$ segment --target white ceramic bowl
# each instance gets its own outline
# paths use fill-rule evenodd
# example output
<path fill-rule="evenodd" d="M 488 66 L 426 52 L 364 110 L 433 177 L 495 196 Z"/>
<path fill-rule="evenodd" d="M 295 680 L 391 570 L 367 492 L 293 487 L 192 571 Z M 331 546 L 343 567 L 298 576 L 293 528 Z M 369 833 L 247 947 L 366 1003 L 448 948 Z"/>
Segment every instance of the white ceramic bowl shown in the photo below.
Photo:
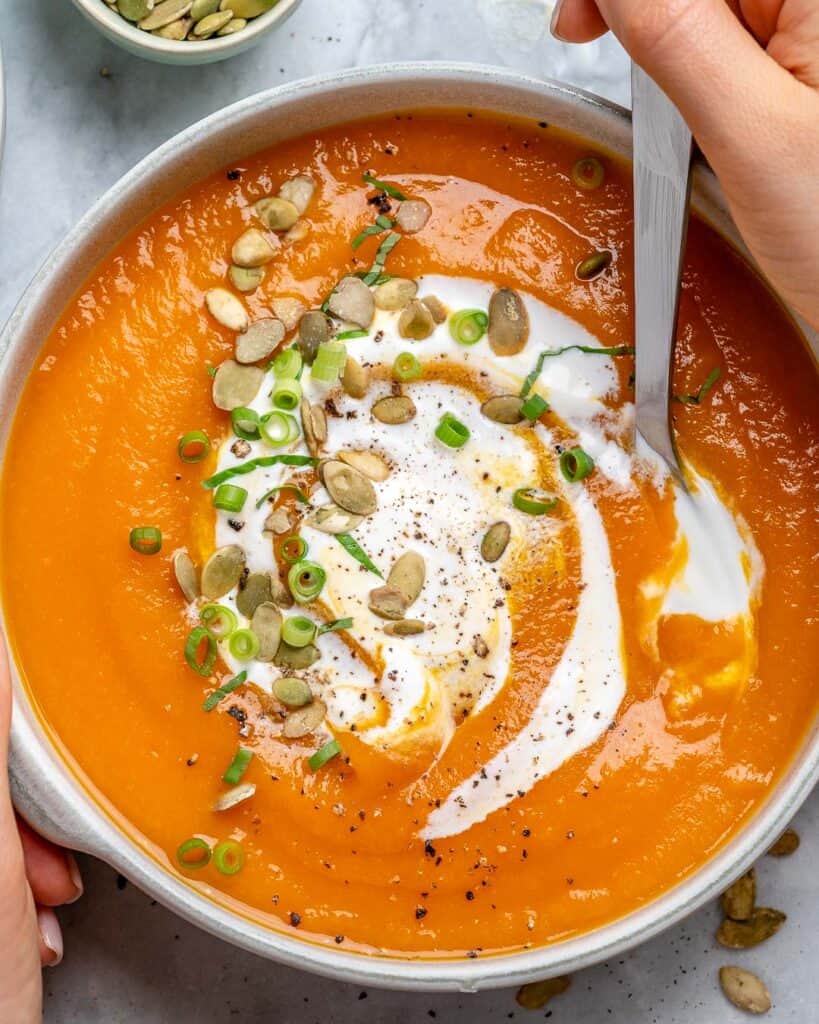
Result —
<path fill-rule="evenodd" d="M 209 899 L 178 875 L 171 873 L 83 777 L 82 769 L 59 746 L 37 715 L 13 665 L 15 705 L 12 727 L 11 763 L 14 798 L 24 816 L 49 838 L 100 857 L 180 916 L 245 949 L 283 963 L 343 980 L 378 986 L 432 991 L 465 990 L 507 986 L 574 970 L 611 957 L 657 934 L 717 895 L 766 850 L 786 826 L 819 777 L 819 723 L 814 723 L 800 751 L 760 809 L 728 843 L 687 879 L 646 906 L 590 933 L 545 947 L 479 959 L 419 960 L 365 956 L 333 946 L 315 945 L 291 932 L 271 930 L 240 915 L 225 903 Z M 294 84 L 252 97 L 202 120 L 149 155 L 106 193 L 48 259 L 11 318 L 0 341 L 6 350 L 0 369 L 0 451 L 4 451 L 17 399 L 42 343 L 67 302 L 113 245 L 164 201 L 210 173 L 285 138 L 313 132 L 336 123 L 400 109 L 432 107 L 481 108 L 553 123 L 593 140 L 598 145 L 628 157 L 632 132 L 627 113 L 565 85 L 520 77 L 503 70 L 449 65 L 399 65 L 354 71 Z M 709 172 L 700 167 L 695 175 L 694 206 L 724 234 L 737 241 L 718 186 Z M 819 353 L 819 338 L 806 331 L 811 345 Z"/>
<path fill-rule="evenodd" d="M 193 65 L 217 62 L 242 52 L 259 42 L 265 34 L 283 24 L 298 6 L 302 0 L 281 0 L 269 11 L 249 21 L 245 29 L 229 36 L 211 38 L 200 42 L 168 40 L 139 29 L 106 4 L 103 0 L 73 0 L 74 5 L 108 38 L 135 55 L 162 63 L 181 65 Z"/>

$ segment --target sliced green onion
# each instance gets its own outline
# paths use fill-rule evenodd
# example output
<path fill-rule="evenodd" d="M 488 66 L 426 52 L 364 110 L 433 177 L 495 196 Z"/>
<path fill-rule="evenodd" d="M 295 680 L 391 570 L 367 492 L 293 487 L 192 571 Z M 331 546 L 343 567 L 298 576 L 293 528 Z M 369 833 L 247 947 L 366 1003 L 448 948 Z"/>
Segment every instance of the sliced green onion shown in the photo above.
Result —
<path fill-rule="evenodd" d="M 272 447 L 278 447 L 290 443 L 298 438 L 300 433 L 297 421 L 294 416 L 279 410 L 275 410 L 264 415 L 260 422 L 259 431 L 263 440 Z"/>
<path fill-rule="evenodd" d="M 570 482 L 578 482 L 589 476 L 593 472 L 595 465 L 594 460 L 579 446 L 561 453 L 559 462 L 561 471 L 565 479 Z"/>
<path fill-rule="evenodd" d="M 286 538 L 282 541 L 280 550 L 283 559 L 290 564 L 294 564 L 304 559 L 308 549 L 306 541 L 300 536 L 293 535 Z"/>
<path fill-rule="evenodd" d="M 177 448 L 179 457 L 184 463 L 195 464 L 206 458 L 210 451 L 210 442 L 206 433 L 200 430 L 193 430 L 182 435 L 179 439 Z"/>
<path fill-rule="evenodd" d="M 222 484 L 217 487 L 213 494 L 213 503 L 214 507 L 220 510 L 235 513 L 241 512 L 247 499 L 248 493 L 246 489 L 232 484 Z"/>
<path fill-rule="evenodd" d="M 366 273 L 362 279 L 368 286 L 378 283 L 382 275 L 383 268 L 387 258 L 396 245 L 401 241 L 401 235 L 395 232 L 391 232 L 382 242 L 378 250 L 372 267 L 370 271 Z"/>
<path fill-rule="evenodd" d="M 675 395 L 674 398 L 683 404 L 692 405 L 700 405 L 704 399 L 721 377 L 721 369 L 717 367 L 710 372 L 697 393 L 686 395 Z"/>
<path fill-rule="evenodd" d="M 207 697 L 202 706 L 204 711 L 209 712 L 213 710 L 219 703 L 233 692 L 247 680 L 247 672 L 243 670 L 235 676 L 223 684 Z"/>
<path fill-rule="evenodd" d="M 395 358 L 392 369 L 393 374 L 397 380 L 404 382 L 415 380 L 422 376 L 422 367 L 420 362 L 415 355 L 409 352 L 402 352 Z"/>
<path fill-rule="evenodd" d="M 153 527 L 138 527 L 131 530 L 129 536 L 129 543 L 131 548 L 136 552 L 145 555 L 153 555 L 158 553 L 162 547 L 162 535 L 160 529 Z"/>
<path fill-rule="evenodd" d="M 322 624 L 317 631 L 317 635 L 323 635 L 331 632 L 351 629 L 353 625 L 353 618 L 347 617 L 348 618 L 337 619 L 327 623 Z"/>
<path fill-rule="evenodd" d="M 514 506 L 524 513 L 535 516 L 546 514 L 554 510 L 560 500 L 556 497 L 536 488 L 519 488 L 513 493 L 512 500 Z"/>
<path fill-rule="evenodd" d="M 256 509 L 261 508 L 264 503 L 277 494 L 283 491 L 293 491 L 298 501 L 305 504 L 309 504 L 309 499 L 303 491 L 295 485 L 288 484 L 278 486 L 274 487 L 267 491 L 256 503 Z"/>
<path fill-rule="evenodd" d="M 295 466 L 315 466 L 318 460 L 308 456 L 283 454 L 279 455 L 256 458 L 221 471 L 202 482 L 205 489 L 213 489 L 222 483 L 237 476 L 247 475 L 259 468 L 265 468 L 281 464 Z"/>
<path fill-rule="evenodd" d="M 458 449 L 464 446 L 470 437 L 470 430 L 451 413 L 444 413 L 435 431 L 435 436 L 448 447 Z"/>
<path fill-rule="evenodd" d="M 253 751 L 240 746 L 233 758 L 228 768 L 222 778 L 225 783 L 231 786 L 237 785 L 240 781 L 254 756 Z"/>
<path fill-rule="evenodd" d="M 301 604 L 305 604 L 315 599 L 320 593 L 326 581 L 326 573 L 322 566 L 317 563 L 308 561 L 300 561 L 292 565 L 288 573 L 288 585 L 296 601 Z"/>
<path fill-rule="evenodd" d="M 284 642 L 295 648 L 303 648 L 312 642 L 317 632 L 315 623 L 311 620 L 304 616 L 291 616 L 284 619 L 281 629 L 281 637 Z"/>
<path fill-rule="evenodd" d="M 330 384 L 336 382 L 343 370 L 347 359 L 346 347 L 342 342 L 332 341 L 319 344 L 315 359 L 311 368 L 311 378 L 320 382 Z"/>
<path fill-rule="evenodd" d="M 464 345 L 472 345 L 478 342 L 484 335 L 488 327 L 488 315 L 484 311 L 477 309 L 465 309 L 454 313 L 450 316 L 448 324 L 451 336 L 458 343 Z"/>
<path fill-rule="evenodd" d="M 355 329 L 339 333 L 335 337 L 335 341 L 342 341 L 359 339 L 368 336 L 369 332 L 367 330 L 359 329 Z"/>
<path fill-rule="evenodd" d="M 186 641 L 184 652 L 185 658 L 190 668 L 201 676 L 206 677 L 210 676 L 215 664 L 218 650 L 216 637 L 206 628 L 202 626 L 196 626 L 190 633 Z M 200 650 L 204 642 L 205 646 L 204 653 L 200 659 Z"/>
<path fill-rule="evenodd" d="M 271 393 L 271 400 L 275 409 L 290 412 L 299 406 L 302 396 L 301 384 L 295 378 L 278 378 Z"/>
<path fill-rule="evenodd" d="M 384 182 L 368 174 L 363 174 L 363 180 L 377 190 L 382 191 L 394 198 L 400 201 L 404 201 L 406 197 L 403 193 L 394 186 Z"/>
<path fill-rule="evenodd" d="M 196 870 L 207 866 L 211 859 L 211 849 L 206 841 L 198 837 L 191 837 L 183 842 L 177 849 L 177 861 L 180 868 L 188 870 Z"/>
<path fill-rule="evenodd" d="M 606 355 L 616 357 L 630 355 L 634 355 L 635 351 L 634 346 L 625 345 L 603 348 L 573 344 L 556 349 L 544 350 L 539 354 L 534 368 L 526 377 L 520 392 L 520 397 L 526 398 L 539 377 L 546 359 L 559 356 L 569 351 L 576 350 L 584 353 L 598 355 Z"/>
<path fill-rule="evenodd" d="M 550 408 L 548 402 L 539 395 L 533 393 L 523 403 L 520 410 L 522 415 L 531 421 L 538 420 L 544 412 Z"/>
<path fill-rule="evenodd" d="M 336 541 L 340 543 L 343 548 L 367 570 L 383 579 L 383 575 L 369 557 L 364 550 L 354 538 L 349 534 L 343 533 L 335 535 Z"/>
<path fill-rule="evenodd" d="M 234 631 L 228 638 L 228 647 L 232 656 L 241 661 L 247 661 L 251 660 L 259 653 L 260 647 L 260 641 L 256 634 L 249 628 L 242 628 Z"/>
<path fill-rule="evenodd" d="M 593 190 L 602 185 L 605 178 L 605 170 L 603 164 L 596 157 L 588 156 L 577 161 L 572 168 L 572 180 L 580 188 L 586 190 Z"/>
<path fill-rule="evenodd" d="M 323 746 L 308 759 L 308 764 L 311 770 L 315 772 L 319 770 L 331 760 L 342 753 L 342 748 L 338 741 L 333 739 Z"/>
<path fill-rule="evenodd" d="M 201 608 L 200 619 L 202 623 L 218 640 L 228 636 L 238 627 L 238 620 L 236 614 L 229 607 L 215 603 L 210 603 Z"/>
<path fill-rule="evenodd" d="M 272 363 L 272 369 L 276 378 L 285 378 L 296 379 L 303 366 L 303 360 L 301 354 L 298 349 L 294 347 L 290 347 L 279 353 Z"/>
<path fill-rule="evenodd" d="M 251 441 L 259 438 L 259 424 L 260 422 L 258 413 L 251 409 L 244 407 L 237 407 L 231 411 L 231 420 L 232 428 L 236 436 L 245 440 Z"/>
<path fill-rule="evenodd" d="M 217 844 L 213 852 L 213 859 L 214 865 L 220 873 L 226 876 L 233 876 L 242 870 L 245 862 L 245 853 L 241 844 L 234 840 L 226 840 Z"/>

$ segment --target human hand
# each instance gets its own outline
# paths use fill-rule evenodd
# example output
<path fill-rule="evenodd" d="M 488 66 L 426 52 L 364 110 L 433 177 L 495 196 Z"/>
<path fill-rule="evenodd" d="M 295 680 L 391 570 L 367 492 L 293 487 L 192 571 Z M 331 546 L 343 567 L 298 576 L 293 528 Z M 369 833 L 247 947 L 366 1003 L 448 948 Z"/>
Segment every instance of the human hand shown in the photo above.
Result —
<path fill-rule="evenodd" d="M 681 111 L 721 183 L 736 224 L 755 259 L 778 292 L 815 327 L 819 328 L 819 93 L 819 4 L 814 0 L 559 0 L 552 23 L 553 34 L 566 41 L 587 42 L 611 28 L 631 56 L 658 82 Z"/>
<path fill-rule="evenodd" d="M 73 902 L 82 895 L 82 883 L 74 857 L 40 837 L 25 823 L 16 817 L 11 803 L 6 772 L 0 769 L 0 950 L 0 1021 L 18 1024 L 32 1024 L 41 1020 L 41 965 L 54 966 L 61 960 L 63 948 L 61 932 L 53 907 Z M 0 638 L 0 766 L 6 765 L 11 707 L 10 681 L 5 646 Z"/>

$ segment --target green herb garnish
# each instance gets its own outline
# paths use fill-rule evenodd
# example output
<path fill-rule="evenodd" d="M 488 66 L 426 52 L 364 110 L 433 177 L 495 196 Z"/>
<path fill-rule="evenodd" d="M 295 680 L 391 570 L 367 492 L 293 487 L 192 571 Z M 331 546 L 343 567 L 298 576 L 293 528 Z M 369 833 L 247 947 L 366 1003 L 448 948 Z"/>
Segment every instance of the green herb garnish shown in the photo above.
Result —
<path fill-rule="evenodd" d="M 635 346 L 624 345 L 605 348 L 579 345 L 570 345 L 555 349 L 544 350 L 540 353 L 534 368 L 525 379 L 520 392 L 520 398 L 526 398 L 539 377 L 546 359 L 550 357 L 558 356 L 568 351 L 575 350 L 590 354 L 615 356 L 635 355 Z"/>
<path fill-rule="evenodd" d="M 348 553 L 369 571 L 382 578 L 383 576 L 364 550 L 350 534 L 343 533 L 335 535 L 336 539 Z"/>
<path fill-rule="evenodd" d="M 272 456 L 260 457 L 224 470 L 204 480 L 202 485 L 207 489 L 212 489 L 224 482 L 236 476 L 246 475 L 258 469 L 282 464 L 296 466 L 313 466 L 317 464 L 317 460 L 309 456 L 293 455 L 278 455 Z"/>
<path fill-rule="evenodd" d="M 247 680 L 247 671 L 244 670 L 223 684 L 207 697 L 202 706 L 204 711 L 209 712 L 213 710 L 220 702 L 228 696 Z"/>
<path fill-rule="evenodd" d="M 405 201 L 406 197 L 401 191 L 394 186 L 380 180 L 369 174 L 362 175 L 364 181 L 373 187 L 400 201 Z"/>
<path fill-rule="evenodd" d="M 715 385 L 721 376 L 721 369 L 717 367 L 710 372 L 701 386 L 695 394 L 681 395 L 674 395 L 675 400 L 686 405 L 701 405 L 705 398 Z"/>

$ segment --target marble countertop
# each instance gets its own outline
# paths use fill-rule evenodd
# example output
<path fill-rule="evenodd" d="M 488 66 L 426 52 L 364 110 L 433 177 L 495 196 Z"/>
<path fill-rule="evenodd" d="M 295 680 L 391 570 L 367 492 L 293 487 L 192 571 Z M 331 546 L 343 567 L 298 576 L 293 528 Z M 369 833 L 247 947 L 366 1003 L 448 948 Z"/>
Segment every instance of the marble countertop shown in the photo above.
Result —
<path fill-rule="evenodd" d="M 379 0 L 377 7 L 362 0 L 306 0 L 289 22 L 256 49 L 222 64 L 196 68 L 164 67 L 131 57 L 103 39 L 65 0 L 1 0 L 0 38 L 6 63 L 7 135 L 0 190 L 0 322 L 6 319 L 38 265 L 90 204 L 138 159 L 179 130 L 220 107 L 262 89 L 319 72 L 398 59 L 455 59 L 507 65 L 536 75 L 562 78 L 627 104 L 627 60 L 611 40 L 580 49 L 561 46 L 548 35 L 550 0 Z M 789 922 L 775 938 L 757 950 L 728 956 L 713 943 L 718 911 L 711 905 L 637 951 L 577 975 L 569 992 L 538 1013 L 520 1010 L 510 990 L 473 996 L 426 996 L 368 990 L 323 980 L 255 958 L 194 929 L 148 899 L 101 863 L 83 859 L 87 895 L 61 914 L 67 943 L 64 964 L 47 972 L 45 1021 L 51 1024 L 212 1024 L 235 1020 L 315 1024 L 413 1024 L 424 1021 L 479 1024 L 550 1017 L 579 1024 L 713 1024 L 748 1019 L 725 1003 L 715 977 L 719 965 L 734 961 L 759 972 L 768 983 L 776 1003 L 767 1020 L 804 1024 L 819 1017 L 819 982 L 813 933 L 819 901 L 819 879 L 812 856 L 819 847 L 819 794 L 815 794 L 795 822 L 803 847 L 790 859 L 765 858 L 758 867 L 761 899 L 788 912 Z"/>

